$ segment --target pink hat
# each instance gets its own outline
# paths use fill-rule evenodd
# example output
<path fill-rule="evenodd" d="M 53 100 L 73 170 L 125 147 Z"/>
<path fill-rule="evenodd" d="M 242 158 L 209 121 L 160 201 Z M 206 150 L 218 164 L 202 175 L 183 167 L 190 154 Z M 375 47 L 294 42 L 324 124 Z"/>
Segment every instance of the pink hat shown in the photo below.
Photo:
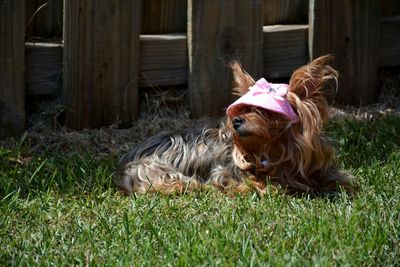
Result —
<path fill-rule="evenodd" d="M 242 96 L 232 104 L 228 107 L 226 112 L 229 117 L 234 117 L 235 115 L 233 111 L 235 107 L 250 105 L 250 106 L 254 106 L 279 113 L 286 116 L 293 123 L 298 121 L 298 117 L 288 101 L 285 96 L 286 96 L 288 89 L 288 84 L 276 84 L 267 82 L 264 78 L 260 78 L 254 85 L 250 87 L 248 92 Z"/>

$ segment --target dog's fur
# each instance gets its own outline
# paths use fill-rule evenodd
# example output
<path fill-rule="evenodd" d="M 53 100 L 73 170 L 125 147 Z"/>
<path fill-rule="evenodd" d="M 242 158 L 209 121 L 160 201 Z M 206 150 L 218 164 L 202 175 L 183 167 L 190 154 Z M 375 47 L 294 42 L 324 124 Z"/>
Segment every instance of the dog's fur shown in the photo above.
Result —
<path fill-rule="evenodd" d="M 330 141 L 323 133 L 323 126 L 328 117 L 328 105 L 321 91 L 328 81 L 337 79 L 337 72 L 327 64 L 329 57 L 325 56 L 317 59 L 295 71 L 290 79 L 287 99 L 299 118 L 298 122 L 292 123 L 284 116 L 271 111 L 249 106 L 235 110 L 236 118 L 228 118 L 219 128 L 187 129 L 156 135 L 137 145 L 120 160 L 121 167 L 117 184 L 121 190 L 127 194 L 134 192 L 142 193 L 156 191 L 164 193 L 187 192 L 208 184 L 215 186 L 225 191 L 242 192 L 256 188 L 262 193 L 268 184 L 278 185 L 288 192 L 332 192 L 341 188 L 350 193 L 353 191 L 352 176 L 336 167 L 334 150 Z M 255 83 L 251 76 L 244 72 L 239 64 L 235 62 L 231 65 L 235 82 L 234 93 L 240 96 L 246 93 L 249 87 Z"/>

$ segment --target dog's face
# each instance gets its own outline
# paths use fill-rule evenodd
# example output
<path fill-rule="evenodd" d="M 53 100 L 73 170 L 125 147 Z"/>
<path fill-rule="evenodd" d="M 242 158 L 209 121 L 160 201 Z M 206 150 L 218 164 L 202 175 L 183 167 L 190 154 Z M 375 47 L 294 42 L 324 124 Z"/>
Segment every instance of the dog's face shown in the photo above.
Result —
<path fill-rule="evenodd" d="M 260 158 L 264 156 L 274 148 L 274 143 L 282 142 L 282 139 L 287 139 L 285 134 L 292 124 L 288 118 L 281 114 L 260 107 L 249 105 L 236 105 L 229 108 L 227 124 L 230 132 L 232 133 L 235 147 L 248 157 L 254 156 Z M 249 88 L 255 85 L 255 82 L 252 77 L 241 69 L 240 65 L 235 63 L 231 66 L 233 70 L 235 82 L 234 94 L 235 94 L 241 97 L 249 92 Z"/>
<path fill-rule="evenodd" d="M 260 108 L 247 106 L 240 108 L 233 113 L 236 115 L 228 119 L 228 126 L 233 134 L 233 138 L 236 145 L 244 149 L 249 153 L 258 155 L 263 153 L 268 152 L 274 142 L 278 142 L 283 137 L 290 126 L 290 121 L 282 115 Z"/>
<path fill-rule="evenodd" d="M 313 162 L 317 156 L 322 164 L 328 166 L 333 155 L 330 149 L 320 139 L 324 122 L 327 118 L 329 108 L 321 90 L 326 81 L 336 78 L 337 72 L 326 64 L 330 57 L 321 57 L 295 71 L 283 95 L 278 95 L 273 91 L 273 98 L 281 98 L 283 103 L 278 103 L 278 108 L 283 108 L 277 112 L 260 107 L 259 97 L 256 101 L 259 105 L 249 105 L 238 100 L 240 104 L 230 106 L 227 111 L 228 119 L 227 125 L 233 136 L 236 157 L 241 159 L 237 161 L 248 162 L 257 165 L 255 161 L 265 159 L 279 161 L 290 158 L 293 162 L 297 162 L 302 170 L 306 172 L 320 163 Z M 259 82 L 255 83 L 251 76 L 242 70 L 240 64 L 235 63 L 231 65 L 235 82 L 234 93 L 242 98 L 249 93 L 257 98 L 257 93 L 248 89 L 256 87 Z"/>

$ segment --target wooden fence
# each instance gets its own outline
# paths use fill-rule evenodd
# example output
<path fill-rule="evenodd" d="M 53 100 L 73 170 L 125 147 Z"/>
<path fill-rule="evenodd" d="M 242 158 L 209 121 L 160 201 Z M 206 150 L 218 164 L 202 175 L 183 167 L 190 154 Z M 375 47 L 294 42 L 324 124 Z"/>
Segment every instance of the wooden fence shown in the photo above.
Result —
<path fill-rule="evenodd" d="M 247 71 L 256 78 L 264 76 L 268 79 L 287 78 L 295 68 L 320 55 L 330 53 L 336 56 L 334 65 L 340 72 L 340 87 L 335 101 L 348 104 L 366 104 L 374 102 L 378 93 L 376 84 L 377 68 L 400 65 L 400 0 L 203 0 L 129 0 L 2 0 L 0 6 L 0 136 L 18 133 L 24 129 L 25 115 L 25 95 L 62 94 L 67 108 L 66 126 L 76 129 L 97 127 L 117 122 L 123 127 L 129 126 L 139 112 L 138 94 L 139 88 L 168 85 L 187 84 L 191 103 L 192 115 L 197 116 L 220 116 L 231 101 L 231 74 L 226 65 L 233 59 L 240 60 Z"/>

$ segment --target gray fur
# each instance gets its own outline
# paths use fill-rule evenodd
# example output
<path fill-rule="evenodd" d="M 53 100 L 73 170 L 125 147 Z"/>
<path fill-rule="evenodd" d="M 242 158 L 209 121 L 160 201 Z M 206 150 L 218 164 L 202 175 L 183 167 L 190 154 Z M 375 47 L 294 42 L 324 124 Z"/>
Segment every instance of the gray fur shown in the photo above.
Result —
<path fill-rule="evenodd" d="M 121 190 L 128 194 L 134 191 L 139 192 L 158 191 L 162 191 L 166 193 L 173 192 L 178 188 L 180 191 L 185 190 L 191 190 L 206 184 L 211 184 L 218 187 L 227 188 L 233 184 L 237 185 L 243 183 L 243 178 L 252 174 L 241 170 L 235 164 L 232 158 L 233 142 L 231 134 L 225 130 L 225 124 L 219 128 L 189 129 L 178 131 L 162 133 L 152 137 L 137 145 L 129 152 L 122 157 L 119 163 L 120 165 L 119 177 L 116 181 Z"/>

